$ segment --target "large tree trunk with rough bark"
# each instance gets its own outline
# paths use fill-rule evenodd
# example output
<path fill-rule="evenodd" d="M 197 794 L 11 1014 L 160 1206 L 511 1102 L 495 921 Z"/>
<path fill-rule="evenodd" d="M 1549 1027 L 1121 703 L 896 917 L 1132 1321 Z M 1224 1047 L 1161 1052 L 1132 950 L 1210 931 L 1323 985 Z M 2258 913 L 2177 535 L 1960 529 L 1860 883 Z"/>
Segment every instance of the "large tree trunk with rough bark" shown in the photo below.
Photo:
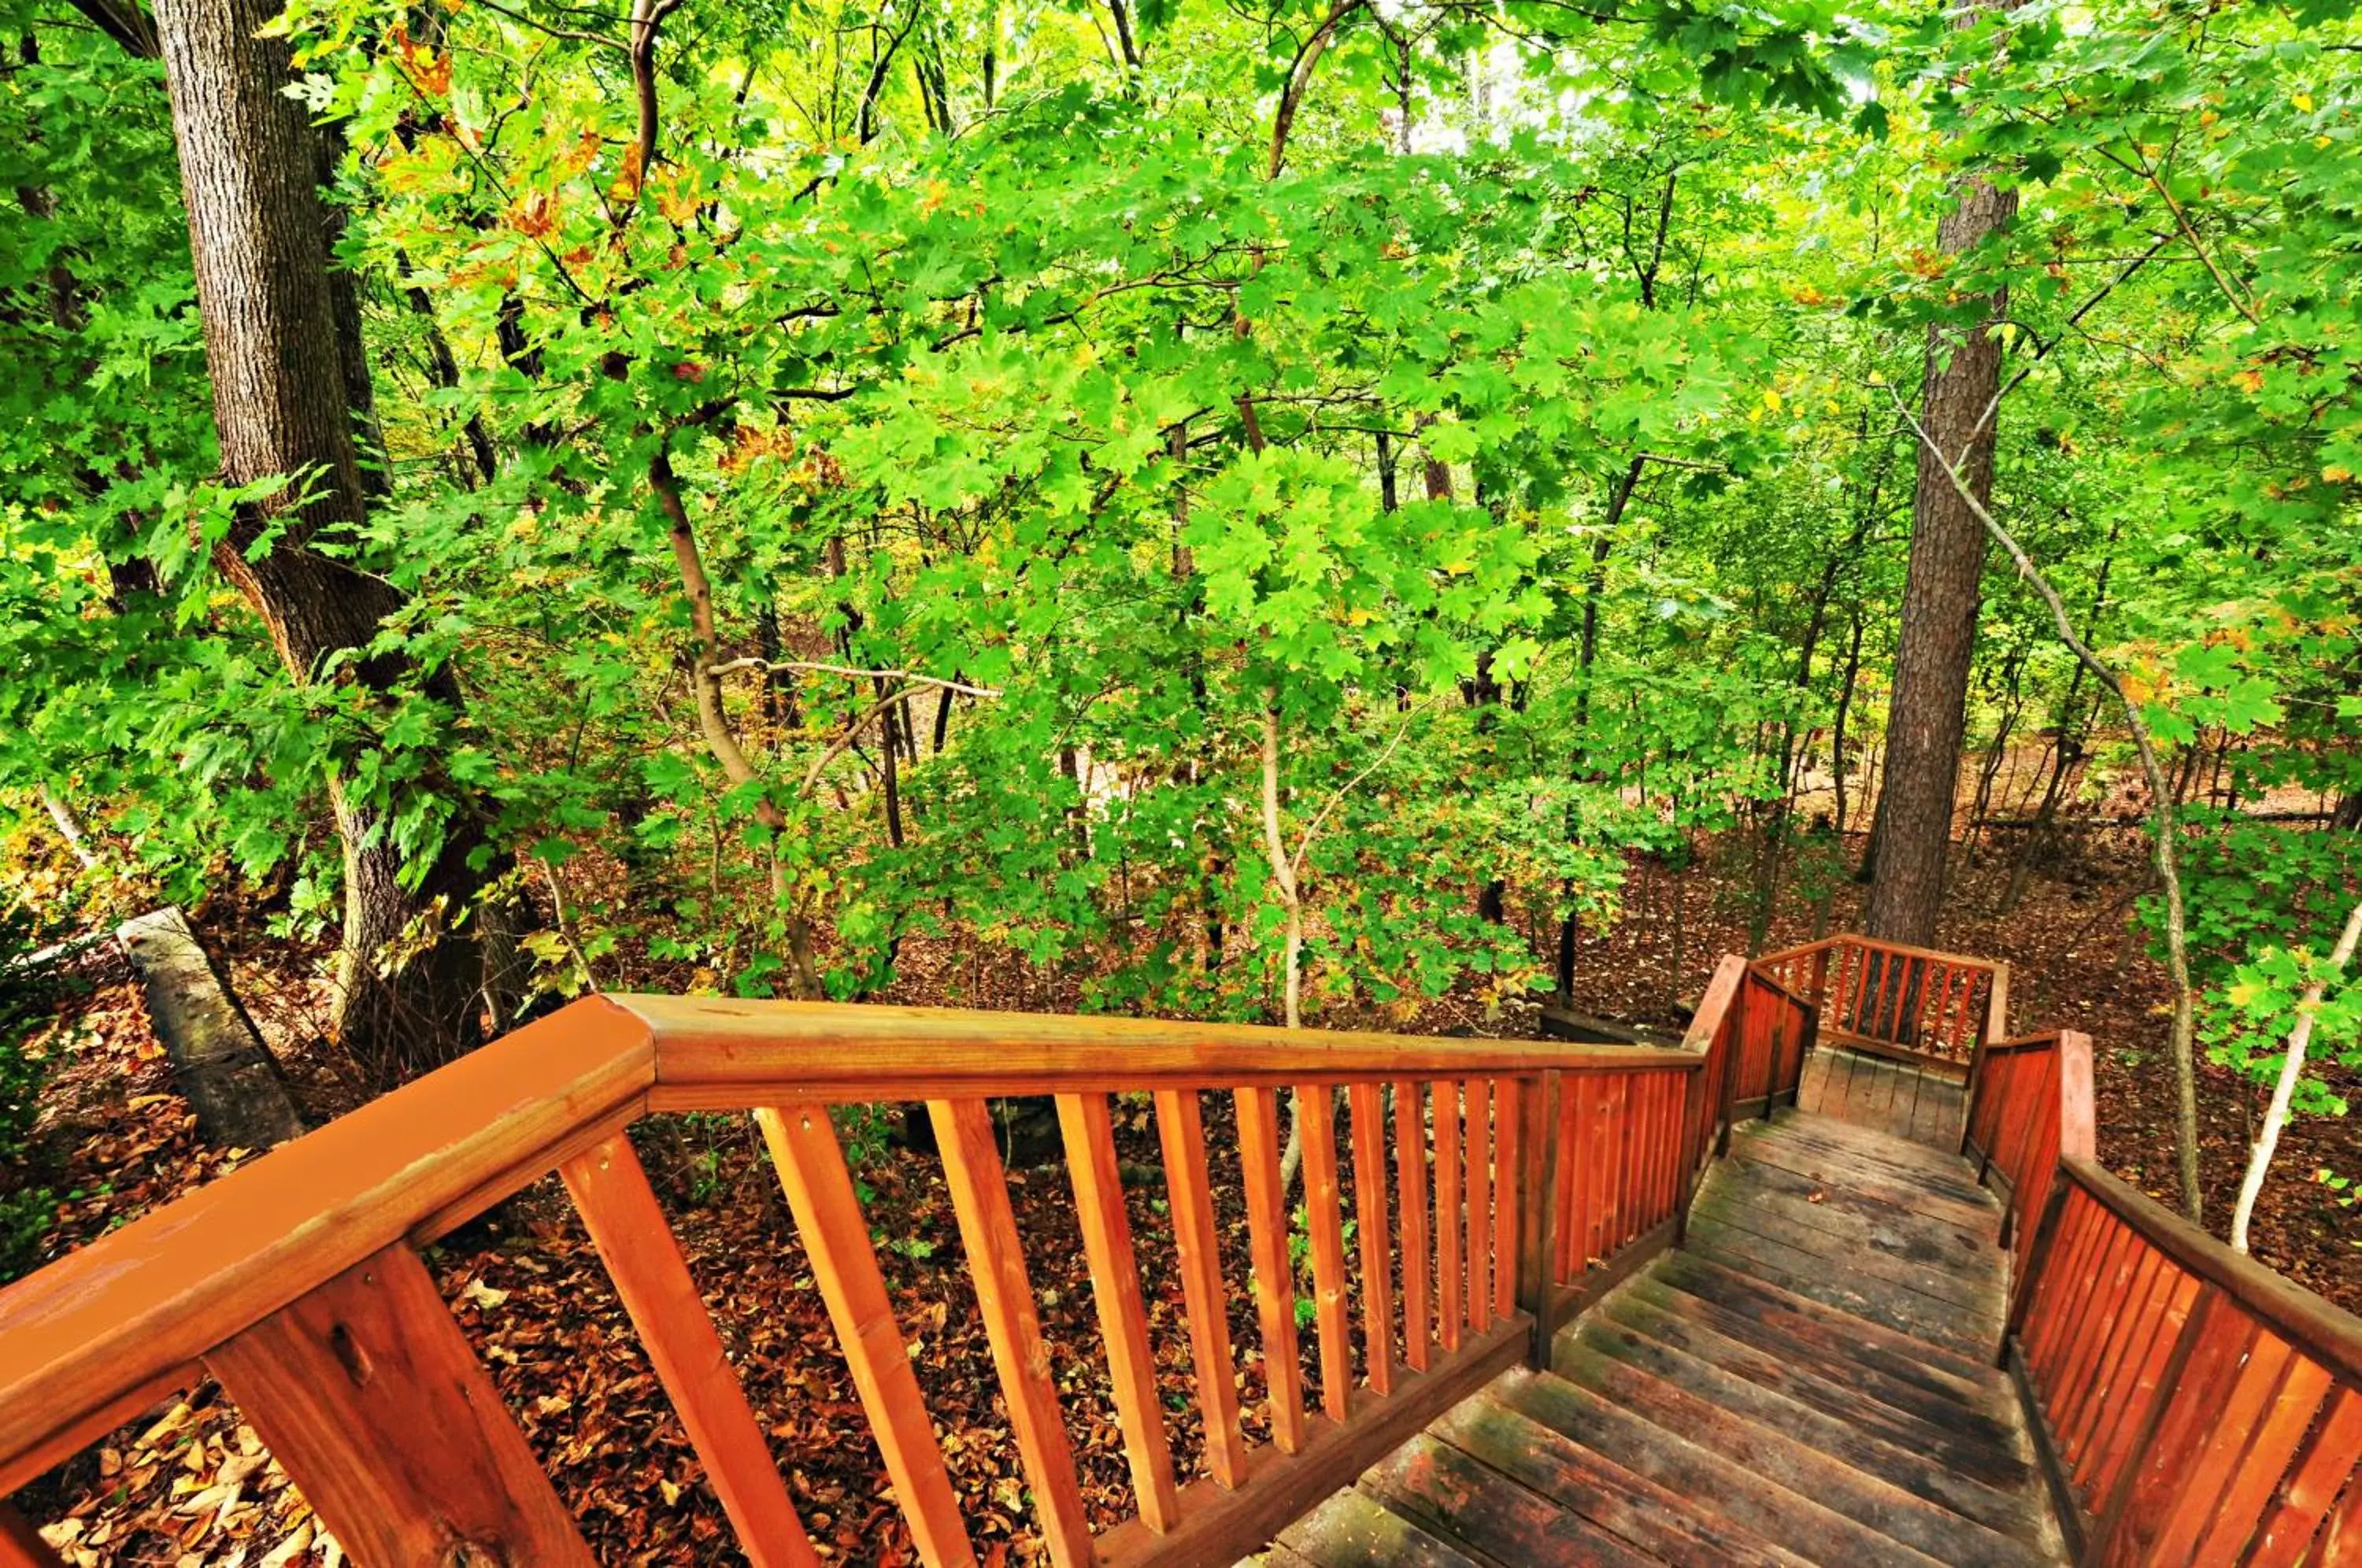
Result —
<path fill-rule="evenodd" d="M 370 417 L 359 400 L 368 379 L 351 293 L 331 269 L 332 211 L 321 195 L 322 139 L 287 88 L 292 80 L 286 44 L 259 33 L 278 8 L 268 0 L 161 0 L 155 19 L 170 88 L 225 481 L 240 486 L 274 475 L 294 476 L 281 494 L 246 508 L 215 555 L 218 566 L 259 613 L 287 669 L 300 682 L 337 679 L 387 692 L 415 673 L 397 656 L 332 664 L 332 656 L 365 646 L 404 602 L 397 590 L 312 547 L 321 530 L 360 523 L 371 491 L 355 430 Z M 480 911 L 469 909 L 484 879 L 468 862 L 483 840 L 465 810 L 456 816 L 445 848 L 416 888 L 403 885 L 399 850 L 371 839 L 376 813 L 336 782 L 331 798 L 345 852 L 345 925 L 339 968 L 338 1041 L 370 1080 L 387 1084 L 450 1058 L 479 1042 L 487 989 Z M 426 678 L 427 692 L 457 710 L 457 683 L 447 670 Z M 252 560 L 248 550 L 271 529 L 283 530 Z"/>
<path fill-rule="evenodd" d="M 1932 944 L 1943 898 L 1987 541 L 1982 524 L 1923 446 L 1918 454 L 1912 539 L 1887 731 L 1887 768 L 1879 801 L 1873 875 L 1865 922 L 1869 935 L 1915 944 Z M 2006 313 L 2005 293 L 1996 291 L 1966 326 L 1931 326 L 1923 388 L 1923 424 L 1982 503 L 1990 498 L 1993 474 L 2001 346 L 1989 328 Z M 1954 209 L 1938 222 L 1938 246 L 1947 255 L 1966 252 L 2008 224 L 2015 210 L 2016 195 L 1970 177 L 1960 182 Z"/>

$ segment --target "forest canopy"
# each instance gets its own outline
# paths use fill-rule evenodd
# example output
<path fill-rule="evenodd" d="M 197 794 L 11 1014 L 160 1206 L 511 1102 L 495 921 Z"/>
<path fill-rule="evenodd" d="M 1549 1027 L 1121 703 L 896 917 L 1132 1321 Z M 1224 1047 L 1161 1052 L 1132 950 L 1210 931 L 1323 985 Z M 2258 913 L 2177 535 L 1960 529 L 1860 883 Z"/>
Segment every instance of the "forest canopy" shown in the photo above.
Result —
<path fill-rule="evenodd" d="M 883 994 L 928 944 L 933 999 L 1024 1004 L 1277 1021 L 1407 1021 L 1447 993 L 1493 1007 L 1572 991 L 1579 937 L 1615 926 L 1633 858 L 1720 857 L 1754 938 L 1859 872 L 1883 935 L 1931 941 L 1957 820 L 2012 816 L 2022 866 L 2056 853 L 2070 818 L 2129 815 L 2180 857 L 2132 906 L 2147 940 L 2188 970 L 2194 1050 L 2268 1085 L 2305 1010 L 2317 1062 L 2355 1061 L 2356 1016 L 2323 962 L 2356 889 L 2360 160 L 2351 6 L 2044 1 L 1961 6 L 1348 0 L 830 3 L 295 0 L 7 0 L 0 301 L 0 789 L 14 899 L 64 930 L 159 903 L 235 902 L 316 968 L 323 1030 L 357 1080 L 390 1086 L 561 998 L 601 987 L 849 999 Z M 2343 1111 L 2336 1073 L 2292 1080 L 2300 1112 Z"/>

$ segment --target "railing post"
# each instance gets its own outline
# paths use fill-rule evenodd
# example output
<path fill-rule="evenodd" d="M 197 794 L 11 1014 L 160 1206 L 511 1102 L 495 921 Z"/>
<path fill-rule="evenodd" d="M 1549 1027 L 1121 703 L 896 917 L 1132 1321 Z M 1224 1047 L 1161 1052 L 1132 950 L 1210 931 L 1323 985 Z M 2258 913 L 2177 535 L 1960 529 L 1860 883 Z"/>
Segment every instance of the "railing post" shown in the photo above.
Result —
<path fill-rule="evenodd" d="M 2050 1190 L 2030 1238 L 2020 1250 L 2003 1330 L 2000 1364 L 2006 1365 L 2007 1345 L 2022 1328 L 2037 1278 L 2047 1261 L 2072 1181 L 2060 1179 L 2055 1172 Z"/>
<path fill-rule="evenodd" d="M 1547 1068 L 1532 1078 L 1520 1081 L 1518 1167 L 1519 1205 L 1516 1287 L 1517 1305 L 1534 1319 L 1528 1364 L 1541 1370 L 1549 1365 L 1554 1284 L 1551 1264 L 1559 1251 L 1558 1241 L 1563 1222 L 1557 1201 L 1558 1172 L 1563 1154 L 1558 1135 L 1564 1087 L 1561 1071 Z"/>
<path fill-rule="evenodd" d="M 396 1564 L 476 1561 L 592 1566 L 591 1554 L 419 1258 L 396 1242 L 209 1352 L 205 1364 L 344 1548 L 361 1562 Z"/>
<path fill-rule="evenodd" d="M 1959 1152 L 1965 1154 L 1969 1146 L 1987 1047 L 2006 1038 L 2009 969 L 2006 963 L 1996 962 L 1991 966 L 1991 977 L 1983 1016 L 1972 1047 L 1965 1085 L 1967 1092 Z M 1980 1167 L 1980 1183 L 1991 1160 L 1989 1152 Z"/>
<path fill-rule="evenodd" d="M 1714 1150 L 1717 1158 L 1727 1156 L 1734 1126 L 1737 1094 L 1738 1060 L 1742 1050 L 1747 1012 L 1747 988 L 1742 981 L 1734 990 L 1727 1021 L 1727 1041 L 1724 1049 L 1716 1095 L 1716 1118 L 1720 1129 Z"/>

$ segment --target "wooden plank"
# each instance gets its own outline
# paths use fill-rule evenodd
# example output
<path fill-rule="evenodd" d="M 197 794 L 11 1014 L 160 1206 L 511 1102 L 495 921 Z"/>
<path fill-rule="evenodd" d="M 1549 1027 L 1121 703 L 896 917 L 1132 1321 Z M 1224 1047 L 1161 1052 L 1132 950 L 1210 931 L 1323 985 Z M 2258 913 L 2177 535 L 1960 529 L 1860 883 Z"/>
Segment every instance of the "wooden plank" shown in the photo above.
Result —
<path fill-rule="evenodd" d="M 2253 1507 L 2242 1520 L 2225 1507 L 2231 1490 L 2238 1485 L 2238 1470 L 2282 1389 L 2293 1355 L 2285 1341 L 2257 1331 L 2202 1434 L 2187 1447 L 2188 1458 L 2174 1486 L 2154 1551 L 2154 1562 L 2204 1562 L 2196 1548 L 2211 1525 L 2236 1523 L 2241 1542 L 2253 1521 Z M 2201 1388 L 2183 1396 L 2194 1402 L 2206 1400 L 2210 1390 Z M 2327 1374 L 2319 1374 L 2325 1387 Z"/>
<path fill-rule="evenodd" d="M 1807 1568 L 1805 1561 L 1756 1533 L 1718 1516 L 1710 1500 L 1688 1498 L 1630 1471 L 1511 1408 L 1486 1392 L 1460 1404 L 1430 1427 L 1431 1433 L 1510 1479 L 1590 1520 L 1674 1568 L 1724 1568 L 1737 1562 L 1769 1568 Z M 1513 1552 L 1503 1562 L 1523 1562 Z"/>
<path fill-rule="evenodd" d="M 1506 1077 L 1496 1081 L 1493 1097 L 1496 1121 L 1495 1139 L 1494 1226 L 1491 1246 L 1494 1291 L 1489 1319 L 1496 1321 L 1508 1318 L 1516 1309 L 1520 1256 L 1519 1213 L 1521 1201 L 1531 1201 L 1530 1189 L 1520 1186 L 1522 1135 L 1521 1084 L 1518 1079 Z"/>
<path fill-rule="evenodd" d="M 1274 1089 L 1257 1087 L 1235 1090 L 1238 1133 L 1248 1220 L 1253 1288 L 1261 1332 L 1274 1444 L 1286 1453 L 1298 1452 L 1305 1441 L 1300 1363 L 1294 1308 L 1293 1267 L 1288 1247 L 1288 1222 L 1281 1181 L 1277 1102 Z"/>
<path fill-rule="evenodd" d="M 1211 1200 L 1200 1102 L 1196 1090 L 1157 1090 L 1153 1099 L 1196 1378 L 1199 1409 L 1206 1434 L 1206 1463 L 1216 1483 L 1226 1489 L 1240 1485 L 1246 1470 L 1245 1447 L 1240 1423 L 1237 1376 L 1230 1339 L 1216 1220 Z"/>
<path fill-rule="evenodd" d="M 916 1547 L 928 1568 L 972 1568 L 976 1559 L 910 1359 L 903 1332 L 893 1313 L 855 1188 L 825 1107 L 806 1104 L 758 1110 L 755 1114 L 847 1366 Z"/>
<path fill-rule="evenodd" d="M 2292 1460 L 2334 1387 L 2326 1371 L 2309 1360 L 2291 1357 L 2256 1421 L 2254 1438 L 2236 1460 L 2236 1467 L 2220 1502 L 2208 1519 L 2194 1559 L 2200 1562 L 2235 1561 L 2258 1530 L 2268 1504 L 2282 1484 Z M 2362 1444 L 2354 1452 L 2362 1461 Z"/>
<path fill-rule="evenodd" d="M 1381 1396 L 1392 1390 L 1393 1359 L 1390 1347 L 1393 1330 L 1392 1248 L 1388 1213 L 1385 1122 L 1381 1086 L 1367 1083 L 1352 1085 L 1348 1093 L 1353 1154 L 1357 1241 L 1361 1269 L 1365 1375 L 1370 1387 Z"/>
<path fill-rule="evenodd" d="M 1682 1050 L 1505 1039 L 1478 1040 L 1181 1021 L 723 998 L 613 995 L 577 1005 L 628 1013 L 653 1038 L 657 1066 L 652 1110 L 734 1109 L 775 1101 L 790 1088 L 798 1101 L 841 1102 L 1185 1088 L 1288 1087 L 1302 1080 L 1343 1083 L 1542 1070 L 1622 1072 L 1638 1068 L 1696 1069 L 1696 1057 Z"/>
<path fill-rule="evenodd" d="M 1451 1080 L 1439 1079 L 1431 1083 L 1436 1198 L 1435 1221 L 1439 1275 L 1435 1306 L 1439 1342 L 1448 1353 L 1461 1344 L 1466 1275 L 1463 1255 L 1462 1121 L 1459 1086 Z"/>
<path fill-rule="evenodd" d="M 1549 1303 L 1553 1293 L 1556 1239 L 1564 1230 L 1560 1176 L 1563 1166 L 1562 1151 L 1553 1134 L 1562 1123 L 1564 1083 L 1560 1074 L 1547 1072 L 1520 1087 L 1518 1097 L 1518 1228 L 1513 1307 L 1528 1311 L 1541 1327 L 1535 1335 L 1529 1363 L 1536 1364 L 1546 1363 Z"/>
<path fill-rule="evenodd" d="M 818 1561 L 735 1373 L 731 1366 L 704 1300 L 627 1136 L 620 1132 L 561 1167 L 562 1178 L 654 1367 L 676 1409 L 748 1561 L 761 1568 L 773 1564 L 815 1564 Z"/>
<path fill-rule="evenodd" d="M 88 1430 L 89 1418 L 170 1381 L 213 1347 L 396 1242 L 453 1201 L 473 1195 L 479 1209 L 546 1174 L 557 1148 L 587 1125 L 635 1114 L 655 1073 L 647 1029 L 624 1010 L 594 998 L 578 1002 L 286 1144 L 102 1238 L 0 1292 L 0 1494 L 17 1489 L 58 1459 L 57 1442 Z"/>
<path fill-rule="evenodd" d="M 1555 1365 L 1558 1375 L 1624 1413 L 1725 1458 L 1747 1472 L 1816 1502 L 1884 1537 L 1956 1568 L 2030 1568 L 2035 1556 L 2014 1539 L 1889 1481 L 1858 1469 L 1844 1456 L 1832 1456 L 1602 1353 L 1590 1343 L 1562 1339 Z"/>
<path fill-rule="evenodd" d="M 1471 1078 L 1463 1084 L 1464 1124 L 1463 1146 L 1466 1168 L 1466 1320 L 1471 1330 L 1482 1331 L 1492 1320 L 1490 1271 L 1492 1235 L 1490 1170 L 1492 1153 L 1489 1082 L 1482 1078 Z"/>
<path fill-rule="evenodd" d="M 1489 1562 L 1516 1562 L 1527 1568 L 1649 1568 L 1661 1560 L 1640 1551 L 1577 1513 L 1501 1474 L 1461 1449 L 1425 1433 L 1417 1434 L 1363 1475 L 1361 1488 L 1383 1500 L 1390 1510 L 1412 1519 L 1443 1540 L 1475 1549 Z"/>
<path fill-rule="evenodd" d="M 1336 1150 L 1332 1092 L 1327 1086 L 1310 1085 L 1295 1091 L 1302 1145 L 1306 1219 L 1314 1282 L 1314 1313 L 1320 1355 L 1321 1401 L 1324 1413 L 1338 1421 L 1344 1420 L 1352 1382 L 1346 1286 L 1345 1253 L 1341 1231 L 1339 1163 Z"/>
<path fill-rule="evenodd" d="M 62 1568 L 61 1560 L 27 1519 L 4 1498 L 0 1498 L 0 1568 Z"/>
<path fill-rule="evenodd" d="M 2353 1492 L 2357 1456 L 2362 1456 L 2362 1393 L 2349 1387 L 2339 1390 L 2304 1452 L 2290 1464 L 2286 1481 L 2260 1523 L 2248 1568 L 2296 1568 L 2320 1531 L 2322 1523 L 2341 1490 Z"/>
<path fill-rule="evenodd" d="M 1483 1562 L 1359 1491 L 1348 1489 L 1330 1496 L 1283 1532 L 1279 1543 L 1315 1568 L 1488 1568 Z"/>
<path fill-rule="evenodd" d="M 2158 1381 L 2158 1395 L 2128 1448 L 2129 1458 L 2091 1535 L 2092 1554 L 2098 1562 L 2145 1562 L 2164 1520 L 2165 1507 L 2184 1481 L 2189 1452 L 2202 1437 L 2258 1331 L 2218 1289 L 2203 1288 L 2183 1326 Z"/>
<path fill-rule="evenodd" d="M 1054 1388 L 988 1109 L 982 1099 L 929 1101 L 929 1110 L 969 1266 L 969 1272 L 1045 1541 L 1059 1568 L 1094 1562 L 1091 1533 Z"/>
<path fill-rule="evenodd" d="M 1169 1535 L 1158 1536 L 1131 1520 L 1109 1531 L 1098 1543 L 1104 1568 L 1198 1568 L 1204 1564 L 1231 1562 L 1251 1552 L 1421 1427 L 1522 1359 L 1532 1323 L 1522 1314 L 1422 1372 L 1405 1373 L 1389 1397 L 1356 1388 L 1350 1420 L 1343 1426 L 1316 1416 L 1301 1450 L 1292 1457 L 1266 1445 L 1251 1450 L 1248 1476 L 1235 1493 L 1224 1493 L 1206 1482 L 1195 1483 L 1181 1491 L 1183 1525 Z"/>
<path fill-rule="evenodd" d="M 1177 1522 L 1177 1496 L 1152 1349 L 1106 1095 L 1068 1094 L 1057 1097 L 1056 1107 L 1115 1403 L 1140 1516 L 1153 1529 L 1168 1530 Z"/>
<path fill-rule="evenodd" d="M 420 1260 L 398 1242 L 362 1261 L 212 1350 L 206 1364 L 347 1552 L 375 1568 L 439 1568 L 452 1559 L 455 1542 L 484 1561 L 590 1565 L 594 1560 Z"/>
<path fill-rule="evenodd" d="M 1395 1085 L 1396 1149 L 1397 1177 L 1397 1212 L 1400 1219 L 1404 1320 L 1404 1358 L 1410 1370 L 1425 1371 L 1430 1364 L 1430 1346 L 1433 1342 L 1431 1288 L 1433 1268 L 1428 1171 L 1428 1139 L 1422 1088 L 1417 1082 L 1404 1081 Z"/>
<path fill-rule="evenodd" d="M 1563 1079 L 1562 1091 L 1566 1108 L 1560 1156 L 1564 1172 L 1559 1260 L 1553 1283 L 1573 1283 L 1586 1271 L 1591 1254 L 1591 1233 L 1595 1186 L 1592 1154 L 1597 1115 L 1595 1098 L 1602 1080 L 1588 1075 Z"/>

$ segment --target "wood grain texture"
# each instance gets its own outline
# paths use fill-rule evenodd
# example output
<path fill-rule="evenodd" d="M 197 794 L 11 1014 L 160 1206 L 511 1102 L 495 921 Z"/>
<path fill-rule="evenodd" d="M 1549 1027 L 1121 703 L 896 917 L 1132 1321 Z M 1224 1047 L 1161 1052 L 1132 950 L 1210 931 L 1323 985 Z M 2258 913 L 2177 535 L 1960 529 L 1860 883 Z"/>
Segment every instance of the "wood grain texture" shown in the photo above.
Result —
<path fill-rule="evenodd" d="M 416 1254 L 399 1242 L 361 1262 L 213 1350 L 206 1364 L 348 1553 L 375 1568 L 440 1568 L 455 1560 L 590 1565 L 594 1560 Z"/>
<path fill-rule="evenodd" d="M 1314 1311 L 1319 1352 L 1322 1408 L 1329 1419 L 1341 1422 L 1346 1417 L 1352 1384 L 1352 1365 L 1340 1191 L 1340 1175 L 1330 1090 L 1321 1086 L 1307 1086 L 1295 1091 L 1303 1146 L 1303 1171 L 1306 1221 L 1314 1282 Z"/>
<path fill-rule="evenodd" d="M 0 1291 L 0 1491 L 14 1490 L 55 1460 L 54 1439 L 87 1428 L 87 1417 L 169 1379 L 218 1344 L 383 1249 L 462 1197 L 483 1207 L 547 1172 L 557 1149 L 587 1125 L 635 1113 L 654 1076 L 654 1055 L 646 1027 L 624 1010 L 594 998 L 576 1003 L 271 1152 Z"/>
<path fill-rule="evenodd" d="M 1056 1106 L 1115 1402 L 1140 1516 L 1153 1529 L 1167 1530 L 1178 1521 L 1176 1492 L 1136 1263 L 1106 1095 L 1059 1095 Z"/>
<path fill-rule="evenodd" d="M 1365 1376 L 1371 1389 L 1381 1396 L 1391 1392 L 1394 1359 L 1390 1350 L 1394 1320 L 1393 1264 L 1386 1176 L 1385 1124 L 1381 1085 L 1363 1083 L 1350 1088 L 1348 1102 L 1353 1155 L 1357 1244 L 1361 1268 Z"/>
<path fill-rule="evenodd" d="M 1435 1269 L 1430 1222 L 1427 1119 L 1424 1091 L 1417 1082 L 1402 1081 L 1395 1084 L 1395 1122 L 1404 1321 L 1404 1359 L 1412 1371 L 1423 1371 L 1430 1364 L 1430 1347 L 1435 1339 L 1431 1283 Z"/>
<path fill-rule="evenodd" d="M 1275 1091 L 1264 1087 L 1236 1090 L 1235 1102 L 1256 1308 L 1261 1332 L 1274 1445 L 1286 1454 L 1299 1452 L 1306 1441 L 1299 1353 L 1294 1307 L 1293 1268 L 1288 1248 L 1288 1221 L 1281 1180 L 1279 1116 Z"/>
<path fill-rule="evenodd" d="M 690 1270 L 627 1137 L 620 1132 L 561 1167 L 564 1183 L 689 1436 L 749 1562 L 760 1568 L 773 1564 L 811 1565 L 818 1561 Z"/>
<path fill-rule="evenodd" d="M 1462 1086 L 1466 1220 L 1465 1248 L 1467 1272 L 1465 1318 L 1470 1328 L 1480 1331 L 1492 1321 L 1491 1254 L 1492 1250 L 1490 1083 L 1483 1078 L 1472 1078 Z"/>
<path fill-rule="evenodd" d="M 875 1441 L 922 1559 L 931 1568 L 972 1568 L 975 1557 L 920 1388 L 909 1362 L 904 1333 L 893 1314 L 849 1171 L 825 1106 L 789 1105 L 755 1113 Z"/>
<path fill-rule="evenodd" d="M 1199 1410 L 1206 1432 L 1206 1463 L 1217 1485 L 1228 1489 L 1241 1485 L 1247 1466 L 1240 1422 L 1236 1372 L 1230 1338 L 1215 1216 L 1209 1184 L 1201 1106 L 1195 1090 L 1159 1090 L 1154 1104 L 1191 1346 Z"/>
<path fill-rule="evenodd" d="M 929 1101 L 929 1110 L 986 1331 L 1044 1540 L 1058 1568 L 1094 1562 L 1091 1536 L 1065 1429 L 988 1109 L 981 1099 Z"/>
<path fill-rule="evenodd" d="M 1435 1223 L 1438 1276 L 1435 1308 L 1438 1341 L 1448 1353 L 1461 1344 L 1464 1319 L 1466 1264 L 1464 1260 L 1462 1126 L 1459 1085 L 1447 1078 L 1431 1083 L 1434 1154 Z"/>

